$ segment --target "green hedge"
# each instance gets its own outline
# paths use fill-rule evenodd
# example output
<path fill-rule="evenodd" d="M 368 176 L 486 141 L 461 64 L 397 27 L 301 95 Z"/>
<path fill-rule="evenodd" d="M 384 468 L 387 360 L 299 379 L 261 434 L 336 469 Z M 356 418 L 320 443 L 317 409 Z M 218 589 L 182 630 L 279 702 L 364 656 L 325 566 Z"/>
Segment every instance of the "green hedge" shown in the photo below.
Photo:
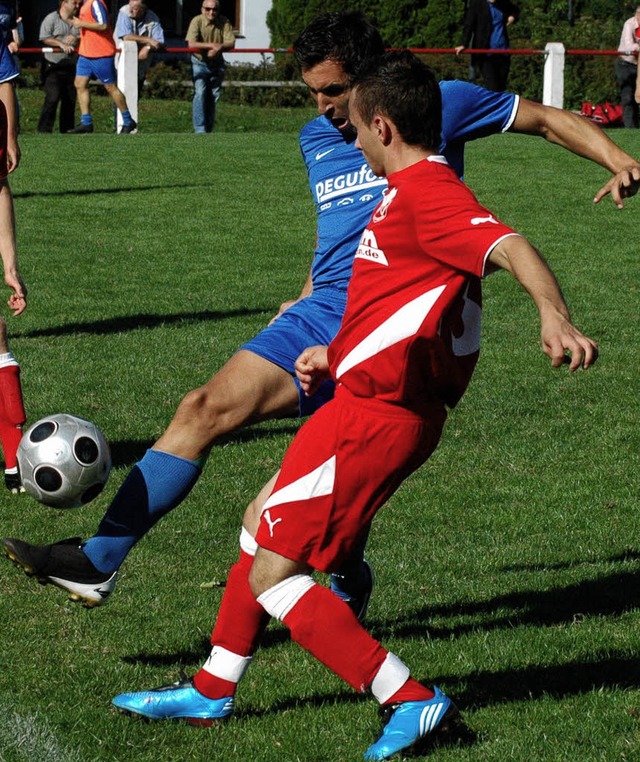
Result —
<path fill-rule="evenodd" d="M 341 0 L 273 0 L 273 6 L 268 15 L 273 47 L 289 47 L 302 28 L 318 13 L 334 10 L 360 10 L 366 13 L 379 28 L 387 45 L 394 47 L 452 48 L 460 42 L 464 4 L 463 0 L 365 0 L 352 0 L 347 4 Z M 634 13 L 635 5 L 624 7 L 615 0 L 516 0 L 522 9 L 520 19 L 510 30 L 510 45 L 516 49 L 543 49 L 547 42 L 562 42 L 567 49 L 604 50 L 617 49 L 623 22 Z M 577 109 L 584 100 L 617 102 L 619 96 L 614 71 L 615 56 L 567 56 L 565 72 L 565 107 Z M 513 56 L 509 88 L 531 99 L 542 100 L 543 60 L 541 56 Z M 456 61 L 454 56 L 429 56 L 425 58 L 442 78 L 467 77 L 468 59 Z"/>

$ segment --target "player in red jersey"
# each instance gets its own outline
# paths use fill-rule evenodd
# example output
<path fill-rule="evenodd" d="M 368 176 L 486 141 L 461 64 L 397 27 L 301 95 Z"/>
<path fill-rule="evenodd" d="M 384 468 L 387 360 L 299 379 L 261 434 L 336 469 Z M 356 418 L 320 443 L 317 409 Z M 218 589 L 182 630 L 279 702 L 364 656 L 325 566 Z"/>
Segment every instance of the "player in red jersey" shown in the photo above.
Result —
<path fill-rule="evenodd" d="M 118 695 L 113 702 L 121 710 L 155 719 L 182 718 L 205 724 L 232 715 L 236 687 L 252 658 L 269 616 L 280 619 L 290 630 L 292 638 L 358 691 L 369 690 L 390 715 L 380 738 L 365 752 L 365 759 L 384 760 L 431 734 L 462 724 L 454 704 L 437 688 L 429 689 L 411 677 L 408 667 L 367 633 L 349 606 L 311 577 L 313 570 L 331 572 L 346 559 L 371 520 L 404 479 L 430 456 L 439 440 L 448 409 L 458 402 L 471 377 L 479 352 L 481 306 L 480 279 L 494 269 L 506 269 L 526 288 L 539 310 L 543 349 L 557 368 L 569 360 L 571 370 L 589 367 L 597 358 L 598 346 L 573 325 L 555 277 L 531 244 L 484 209 L 437 152 L 440 140 L 441 98 L 433 72 L 410 53 L 389 54 L 352 90 L 349 114 L 358 131 L 358 143 L 375 174 L 388 176 L 389 189 L 363 233 L 356 256 L 342 327 L 330 346 L 305 349 L 296 364 L 299 380 L 309 394 L 330 375 L 337 382 L 335 397 L 312 416 L 300 430 L 286 454 L 271 493 L 259 512 L 250 508 L 245 515 L 240 558 L 231 571 L 212 638 L 212 654 L 193 679 L 159 689 Z"/>

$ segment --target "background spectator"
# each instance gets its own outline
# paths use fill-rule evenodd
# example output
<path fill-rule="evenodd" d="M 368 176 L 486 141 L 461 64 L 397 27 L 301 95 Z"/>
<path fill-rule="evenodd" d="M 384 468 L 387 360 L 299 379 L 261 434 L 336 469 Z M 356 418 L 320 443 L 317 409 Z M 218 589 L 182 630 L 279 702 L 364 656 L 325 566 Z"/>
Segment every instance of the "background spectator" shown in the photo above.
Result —
<path fill-rule="evenodd" d="M 74 128 L 74 122 L 76 99 L 76 91 L 74 83 L 77 55 L 76 50 L 79 40 L 79 31 L 71 24 L 71 18 L 76 15 L 80 5 L 80 0 L 59 0 L 58 10 L 52 12 L 45 17 L 40 28 L 40 40 L 43 46 L 53 48 L 57 52 L 44 53 L 42 76 L 45 97 L 37 128 L 38 133 L 52 133 L 59 103 L 60 106 L 59 121 L 59 129 L 62 134 Z"/>
<path fill-rule="evenodd" d="M 623 112 L 623 120 L 625 128 L 639 128 L 639 107 L 635 97 L 637 74 L 637 59 L 640 48 L 640 4 L 635 11 L 634 16 L 626 20 L 623 26 L 618 50 L 621 54 L 616 62 L 615 69 L 616 76 L 620 89 Z"/>
<path fill-rule="evenodd" d="M 118 14 L 115 30 L 116 39 L 136 42 L 138 46 L 138 91 L 141 96 L 145 78 L 153 59 L 153 54 L 164 47 L 165 40 L 163 27 L 158 16 L 148 8 L 142 0 L 129 0 L 128 4 L 121 7 Z"/>
<path fill-rule="evenodd" d="M 463 29 L 462 44 L 454 49 L 458 56 L 465 48 L 472 47 L 478 49 L 509 49 L 509 42 L 507 28 L 516 21 L 519 15 L 519 8 L 509 0 L 470 0 L 463 21 Z M 506 90 L 510 66 L 510 56 L 505 54 L 477 54 L 472 56 L 472 64 L 478 68 L 482 77 L 484 86 L 489 90 L 500 92 Z"/>
<path fill-rule="evenodd" d="M 210 133 L 214 129 L 216 105 L 220 97 L 225 71 L 225 64 L 222 52 L 233 48 L 235 44 L 235 37 L 232 26 L 228 19 L 219 13 L 219 0 L 203 0 L 200 15 L 193 18 L 188 28 L 186 39 L 189 47 L 201 49 L 202 53 L 192 54 L 191 58 L 194 89 L 192 112 L 195 133 Z"/>

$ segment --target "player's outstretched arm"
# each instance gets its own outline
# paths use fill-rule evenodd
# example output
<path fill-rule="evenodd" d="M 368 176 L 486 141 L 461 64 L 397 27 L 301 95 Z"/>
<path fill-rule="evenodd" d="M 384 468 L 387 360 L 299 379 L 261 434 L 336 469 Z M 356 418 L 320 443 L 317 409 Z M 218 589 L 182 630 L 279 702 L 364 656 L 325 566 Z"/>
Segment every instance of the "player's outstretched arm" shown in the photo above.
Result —
<path fill-rule="evenodd" d="M 295 367 L 297 377 L 303 390 L 307 396 L 311 396 L 317 389 L 321 382 L 330 377 L 329 366 L 326 346 L 319 345 L 305 349 L 296 360 Z"/>
<path fill-rule="evenodd" d="M 640 188 L 640 162 L 625 152 L 610 139 L 602 129 L 583 117 L 564 110 L 546 106 L 526 99 L 521 99 L 516 117 L 511 128 L 512 131 L 540 136 L 569 150 L 578 155 L 591 160 L 610 171 L 614 175 L 595 195 L 593 202 L 597 203 L 607 195 L 611 195 L 612 200 L 619 208 L 623 208 L 625 199 L 635 195 Z"/>
<path fill-rule="evenodd" d="M 591 366 L 598 358 L 598 345 L 572 324 L 567 306 L 556 279 L 546 262 L 527 240 L 520 236 L 509 236 L 501 241 L 490 254 L 489 261 L 490 265 L 499 267 L 510 272 L 529 293 L 537 307 L 540 315 L 542 349 L 551 359 L 552 367 L 559 367 L 569 361 L 570 370 L 574 371 L 581 367 L 585 369 Z"/>

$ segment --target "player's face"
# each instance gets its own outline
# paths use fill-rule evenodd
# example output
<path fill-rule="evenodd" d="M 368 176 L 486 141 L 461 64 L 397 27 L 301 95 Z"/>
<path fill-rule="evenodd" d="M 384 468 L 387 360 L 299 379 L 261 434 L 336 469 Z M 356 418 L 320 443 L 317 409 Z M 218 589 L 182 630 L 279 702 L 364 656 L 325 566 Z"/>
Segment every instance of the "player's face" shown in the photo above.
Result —
<path fill-rule="evenodd" d="M 362 151 L 370 167 L 375 174 L 382 177 L 386 174 L 383 161 L 383 146 L 380 140 L 378 132 L 375 126 L 375 121 L 370 125 L 365 124 L 354 105 L 352 96 L 350 100 L 350 105 L 349 110 L 351 123 L 357 132 L 356 147 Z"/>
<path fill-rule="evenodd" d="M 307 86 L 311 95 L 316 101 L 319 114 L 327 117 L 336 129 L 340 130 L 343 134 L 348 133 L 352 130 L 349 118 L 348 106 L 350 89 L 349 78 L 341 64 L 328 59 L 302 72 L 303 79 Z"/>

